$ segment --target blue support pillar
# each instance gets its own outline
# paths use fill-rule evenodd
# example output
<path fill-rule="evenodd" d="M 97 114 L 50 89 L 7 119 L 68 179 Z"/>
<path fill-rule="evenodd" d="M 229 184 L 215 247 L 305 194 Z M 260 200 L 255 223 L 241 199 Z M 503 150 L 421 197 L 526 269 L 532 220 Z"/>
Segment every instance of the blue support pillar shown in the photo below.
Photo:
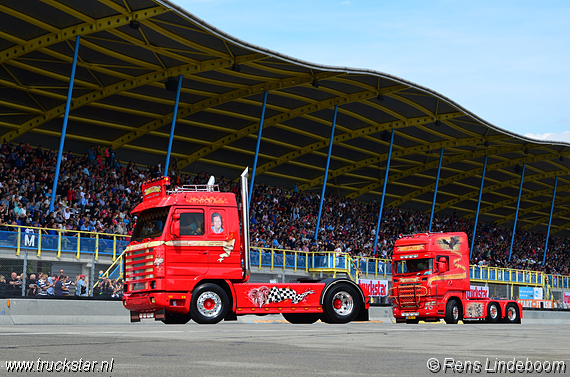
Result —
<path fill-rule="evenodd" d="M 477 207 L 476 215 L 471 243 L 470 254 L 469 259 L 470 257 L 471 260 L 473 251 L 476 234 L 478 219 L 480 208 L 480 206 L 482 195 L 484 184 L 486 169 L 488 156 L 485 156 L 481 182 L 480 190 Z"/>
<path fill-rule="evenodd" d="M 437 194 L 440 174 L 442 163 L 444 148 L 441 148 L 440 155 L 440 157 L 436 182 L 434 193 L 430 218 L 429 227 L 428 232 L 431 232 L 432 225 L 434 213 Z"/>
<path fill-rule="evenodd" d="M 169 140 L 167 152 L 166 162 L 164 170 L 163 176 L 168 176 L 169 167 L 170 161 L 171 150 L 173 141 L 173 136 L 174 134 L 176 121 L 180 95 L 182 83 L 183 75 L 179 75 L 176 96 L 174 109 Z"/>
<path fill-rule="evenodd" d="M 547 233 L 543 256 L 542 265 L 544 265 L 548 246 L 548 242 L 550 233 L 551 223 L 553 214 L 553 210 L 555 201 L 556 189 L 557 189 L 558 175 L 555 180 L 554 190 L 552 200 L 550 215 Z"/>
<path fill-rule="evenodd" d="M 375 236 L 373 252 L 374 256 L 376 254 L 378 238 L 382 217 L 383 207 L 388 178 L 391 159 L 391 155 L 393 147 L 393 143 L 395 130 L 392 128 L 390 143 L 386 170 L 384 179 L 383 188 L 380 206 L 379 211 L 378 219 Z"/>
<path fill-rule="evenodd" d="M 58 182 L 60 168 L 62 155 L 64 147 L 64 143 L 65 139 L 70 107 L 70 104 L 72 96 L 73 86 L 76 69 L 78 55 L 78 51 L 80 42 L 80 35 L 77 35 L 75 43 L 74 56 L 72 66 L 66 104 L 62 129 L 61 134 L 56 167 L 54 179 L 50 201 L 49 212 L 53 212 L 54 202 L 56 194 Z"/>
<path fill-rule="evenodd" d="M 511 244 L 510 246 L 508 262 L 512 261 L 511 260 L 512 250 L 515 236 L 516 230 L 517 221 L 521 197 L 523 184 L 526 164 L 523 164 L 521 175 L 520 185 L 516 211 L 513 229 L 512 234 Z"/>
<path fill-rule="evenodd" d="M 332 152 L 332 148 L 334 136 L 335 127 L 337 114 L 337 110 L 338 106 L 335 106 L 333 119 L 330 139 L 329 143 L 329 147 L 323 184 L 320 201 L 320 203 L 317 222 L 315 231 L 315 235 L 314 239 L 317 240 L 321 217 L 323 203 L 328 175 L 328 171 L 329 167 L 330 159 Z"/>
<path fill-rule="evenodd" d="M 248 202 L 248 209 L 251 205 L 251 200 L 252 196 L 256 170 L 259 152 L 261 138 L 266 107 L 268 91 L 265 91 L 264 94 L 262 109 L 260 120 L 260 125 L 259 127 L 257 141 L 255 154 L 254 161 L 250 183 Z"/>

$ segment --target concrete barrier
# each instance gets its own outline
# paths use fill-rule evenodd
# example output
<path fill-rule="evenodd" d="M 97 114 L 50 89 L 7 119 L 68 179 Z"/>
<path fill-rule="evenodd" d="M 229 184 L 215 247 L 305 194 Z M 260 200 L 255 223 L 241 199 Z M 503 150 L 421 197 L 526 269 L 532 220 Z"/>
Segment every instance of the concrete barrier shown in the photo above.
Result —
<path fill-rule="evenodd" d="M 64 299 L 23 299 L 12 298 L 0 300 L 0 325 L 13 325 L 46 324 L 60 325 L 69 324 L 113 324 L 130 323 L 129 318 L 129 312 L 123 308 L 122 301 L 106 301 L 86 300 Z"/>
<path fill-rule="evenodd" d="M 523 313 L 522 324 L 570 324 L 570 310 L 529 309 L 524 308 Z"/>
<path fill-rule="evenodd" d="M 130 324 L 129 313 L 123 306 L 121 301 L 107 301 L 64 299 L 25 299 L 11 298 L 9 299 L 0 299 L 0 326 L 43 324 L 49 325 L 84 324 Z M 522 324 L 570 324 L 570 311 L 531 309 L 524 309 Z M 369 316 L 371 323 L 394 323 L 391 306 L 375 306 L 370 308 Z M 261 316 L 249 315 L 237 317 L 239 323 L 283 323 L 287 322 L 280 314 Z M 155 321 L 145 320 L 140 323 L 150 323 Z"/>

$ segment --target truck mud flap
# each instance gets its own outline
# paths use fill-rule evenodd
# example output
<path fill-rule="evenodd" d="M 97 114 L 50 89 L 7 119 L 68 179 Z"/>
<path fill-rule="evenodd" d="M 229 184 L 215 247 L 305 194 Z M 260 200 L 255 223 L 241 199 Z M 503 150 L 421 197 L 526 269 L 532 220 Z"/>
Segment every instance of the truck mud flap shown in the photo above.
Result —
<path fill-rule="evenodd" d="M 361 308 L 356 318 L 355 317 L 355 321 L 369 321 L 369 310 L 364 308 L 364 306 L 361 306 Z"/>

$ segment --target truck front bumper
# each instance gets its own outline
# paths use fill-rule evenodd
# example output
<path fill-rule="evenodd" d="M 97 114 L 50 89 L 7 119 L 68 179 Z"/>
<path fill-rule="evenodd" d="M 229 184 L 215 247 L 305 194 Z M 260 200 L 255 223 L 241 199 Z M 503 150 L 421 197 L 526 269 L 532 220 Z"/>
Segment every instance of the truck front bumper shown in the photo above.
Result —
<path fill-rule="evenodd" d="M 126 309 L 133 312 L 142 313 L 155 312 L 164 309 L 168 312 L 175 313 L 188 313 L 190 304 L 190 295 L 187 293 L 176 293 L 154 292 L 145 292 L 143 293 L 131 293 L 123 296 L 123 304 Z"/>

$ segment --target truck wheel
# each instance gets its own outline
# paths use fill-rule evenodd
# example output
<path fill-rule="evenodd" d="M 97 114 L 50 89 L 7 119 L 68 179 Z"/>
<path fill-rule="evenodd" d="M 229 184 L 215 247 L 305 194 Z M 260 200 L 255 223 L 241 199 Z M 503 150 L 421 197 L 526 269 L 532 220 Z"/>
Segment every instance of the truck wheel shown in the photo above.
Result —
<path fill-rule="evenodd" d="M 301 314 L 295 313 L 282 313 L 283 317 L 289 322 L 293 324 L 311 324 L 316 322 L 320 319 L 321 315 L 320 313 L 305 313 Z"/>
<path fill-rule="evenodd" d="M 199 286 L 193 291 L 192 296 L 190 311 L 191 316 L 194 321 L 200 324 L 214 324 L 219 322 L 226 317 L 229 309 L 229 300 L 227 294 L 222 288 L 215 284 L 207 283 Z"/>
<path fill-rule="evenodd" d="M 511 303 L 507 305 L 506 310 L 506 314 L 504 320 L 505 322 L 510 323 L 520 323 L 519 311 L 518 310 L 517 305 Z"/>
<path fill-rule="evenodd" d="M 163 323 L 168 324 L 185 324 L 190 321 L 191 318 L 190 313 L 183 314 L 181 313 L 166 313 L 165 315 L 165 319 L 162 320 Z"/>
<path fill-rule="evenodd" d="M 360 298 L 357 291 L 350 285 L 341 283 L 334 286 L 329 290 L 325 296 L 323 307 L 324 316 L 324 320 L 329 323 L 348 323 L 354 320 L 357 316 L 360 310 Z"/>
<path fill-rule="evenodd" d="M 498 320 L 500 316 L 500 310 L 498 304 L 494 302 L 492 302 L 488 305 L 487 312 L 487 316 L 486 318 L 488 323 L 496 323 Z"/>
<path fill-rule="evenodd" d="M 459 306 L 456 300 L 452 299 L 448 301 L 446 306 L 445 321 L 448 324 L 457 324 L 460 318 L 460 311 Z"/>

